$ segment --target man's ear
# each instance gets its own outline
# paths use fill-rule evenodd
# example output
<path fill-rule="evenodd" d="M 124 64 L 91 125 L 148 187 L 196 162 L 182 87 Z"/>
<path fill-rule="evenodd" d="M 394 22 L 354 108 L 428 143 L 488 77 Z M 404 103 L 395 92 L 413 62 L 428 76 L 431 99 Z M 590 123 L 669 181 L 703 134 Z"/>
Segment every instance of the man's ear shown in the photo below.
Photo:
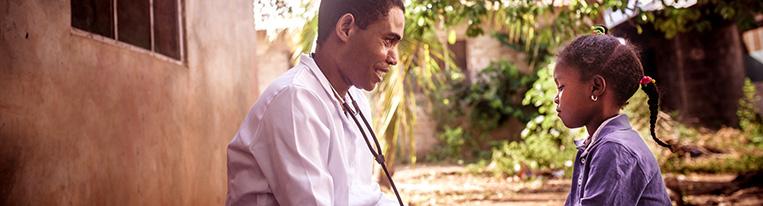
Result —
<path fill-rule="evenodd" d="M 353 15 L 349 13 L 345 13 L 347 14 L 342 15 L 337 22 L 335 28 L 335 32 L 338 37 L 339 41 L 345 42 L 349 41 L 351 35 L 354 31 L 355 21 L 355 19 Z"/>
<path fill-rule="evenodd" d="M 607 85 L 606 81 L 604 77 L 600 75 L 594 75 L 592 79 L 593 83 L 592 88 L 592 95 L 599 97 L 603 95 L 606 89 Z"/>

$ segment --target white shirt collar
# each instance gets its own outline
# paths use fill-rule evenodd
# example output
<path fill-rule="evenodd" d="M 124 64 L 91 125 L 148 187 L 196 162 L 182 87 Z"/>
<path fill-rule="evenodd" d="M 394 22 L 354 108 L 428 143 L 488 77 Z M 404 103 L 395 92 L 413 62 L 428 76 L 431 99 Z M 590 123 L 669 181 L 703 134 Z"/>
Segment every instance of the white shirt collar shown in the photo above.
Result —
<path fill-rule="evenodd" d="M 328 96 L 338 109 L 339 113 L 340 112 L 344 111 L 341 104 L 334 96 L 333 90 L 331 84 L 325 75 L 320 69 L 312 56 L 308 54 L 302 54 L 300 57 L 300 64 L 305 65 L 308 69 L 318 80 L 321 86 Z M 352 102 L 347 100 L 349 100 L 346 95 L 342 97 L 344 101 L 348 103 L 348 104 L 352 105 Z M 351 91 L 352 87 L 350 87 L 347 92 L 348 95 Z M 355 110 L 351 106 L 349 110 Z"/>
<path fill-rule="evenodd" d="M 326 77 L 322 72 L 317 65 L 315 61 L 310 55 L 306 54 L 302 54 L 300 57 L 300 64 L 301 64 L 305 65 L 312 74 L 316 77 L 323 88 L 325 92 L 326 92 L 332 96 L 333 96 L 330 83 Z"/>

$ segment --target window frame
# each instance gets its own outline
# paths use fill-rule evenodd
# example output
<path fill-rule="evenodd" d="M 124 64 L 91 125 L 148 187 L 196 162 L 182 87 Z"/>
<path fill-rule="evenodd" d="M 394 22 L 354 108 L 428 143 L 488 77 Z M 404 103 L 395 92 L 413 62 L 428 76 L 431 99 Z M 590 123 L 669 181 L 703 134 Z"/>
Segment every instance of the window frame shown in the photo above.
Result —
<path fill-rule="evenodd" d="M 187 65 L 187 52 L 186 48 L 187 44 L 186 40 L 185 15 L 185 0 L 174 0 L 177 4 L 177 21 L 179 59 L 176 59 L 158 52 L 155 43 L 154 0 L 149 0 L 150 41 L 150 49 L 145 48 L 125 42 L 119 40 L 119 32 L 117 4 L 117 0 L 110 0 L 114 2 L 112 6 L 113 10 L 112 18 L 114 34 L 113 38 L 105 36 L 79 28 L 74 27 L 70 18 L 69 23 L 70 33 L 74 36 L 78 36 L 98 41 L 136 52 L 146 54 L 155 58 L 173 63 L 184 66 Z M 70 3 L 70 13 L 69 17 L 72 18 L 72 9 Z"/>

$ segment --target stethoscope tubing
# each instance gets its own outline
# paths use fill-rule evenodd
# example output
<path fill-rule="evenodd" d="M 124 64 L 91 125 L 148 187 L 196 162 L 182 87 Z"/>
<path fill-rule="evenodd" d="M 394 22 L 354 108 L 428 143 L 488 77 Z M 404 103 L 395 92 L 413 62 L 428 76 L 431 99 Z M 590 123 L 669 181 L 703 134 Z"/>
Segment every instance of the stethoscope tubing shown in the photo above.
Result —
<path fill-rule="evenodd" d="M 372 128 L 363 114 L 353 97 L 348 92 L 348 95 L 353 104 L 353 105 L 363 121 L 368 131 L 371 135 L 377 148 L 376 152 L 372 146 L 365 132 L 359 122 L 355 114 L 350 114 L 350 115 L 363 136 L 366 143 L 370 151 L 374 157 L 376 161 L 382 168 L 386 175 L 395 194 L 400 206 L 404 206 L 403 202 L 395 184 L 387 168 L 380 144 Z M 352 111 L 347 103 L 343 101 L 342 105 L 347 111 Z"/>
<path fill-rule="evenodd" d="M 364 123 L 368 131 L 371 135 L 374 141 L 375 145 L 377 149 L 375 151 L 366 133 L 352 110 L 347 102 L 342 100 L 341 97 L 337 96 L 344 110 L 349 111 L 350 115 L 364 138 L 369 150 L 373 155 L 375 160 L 382 168 L 394 192 L 400 206 L 404 206 L 402 199 L 386 165 L 385 161 L 380 144 L 372 128 L 360 109 L 357 103 L 349 92 L 347 94 L 352 102 L 355 109 L 360 116 Z M 314 58 L 314 54 L 309 55 Z M 335 95 L 338 95 L 335 90 L 334 91 Z"/>

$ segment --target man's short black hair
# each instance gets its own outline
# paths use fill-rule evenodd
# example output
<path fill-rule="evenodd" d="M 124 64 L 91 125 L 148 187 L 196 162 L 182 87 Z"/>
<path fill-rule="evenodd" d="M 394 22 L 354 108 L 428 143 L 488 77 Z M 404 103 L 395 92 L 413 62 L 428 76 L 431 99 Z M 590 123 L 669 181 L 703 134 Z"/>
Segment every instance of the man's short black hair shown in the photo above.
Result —
<path fill-rule="evenodd" d="M 319 8 L 318 33 L 317 42 L 319 45 L 326 40 L 335 27 L 337 22 L 342 15 L 349 13 L 355 17 L 356 24 L 362 29 L 366 29 L 368 25 L 387 15 L 391 9 L 395 7 L 399 8 L 404 12 L 405 8 L 402 0 L 322 0 Z"/>

